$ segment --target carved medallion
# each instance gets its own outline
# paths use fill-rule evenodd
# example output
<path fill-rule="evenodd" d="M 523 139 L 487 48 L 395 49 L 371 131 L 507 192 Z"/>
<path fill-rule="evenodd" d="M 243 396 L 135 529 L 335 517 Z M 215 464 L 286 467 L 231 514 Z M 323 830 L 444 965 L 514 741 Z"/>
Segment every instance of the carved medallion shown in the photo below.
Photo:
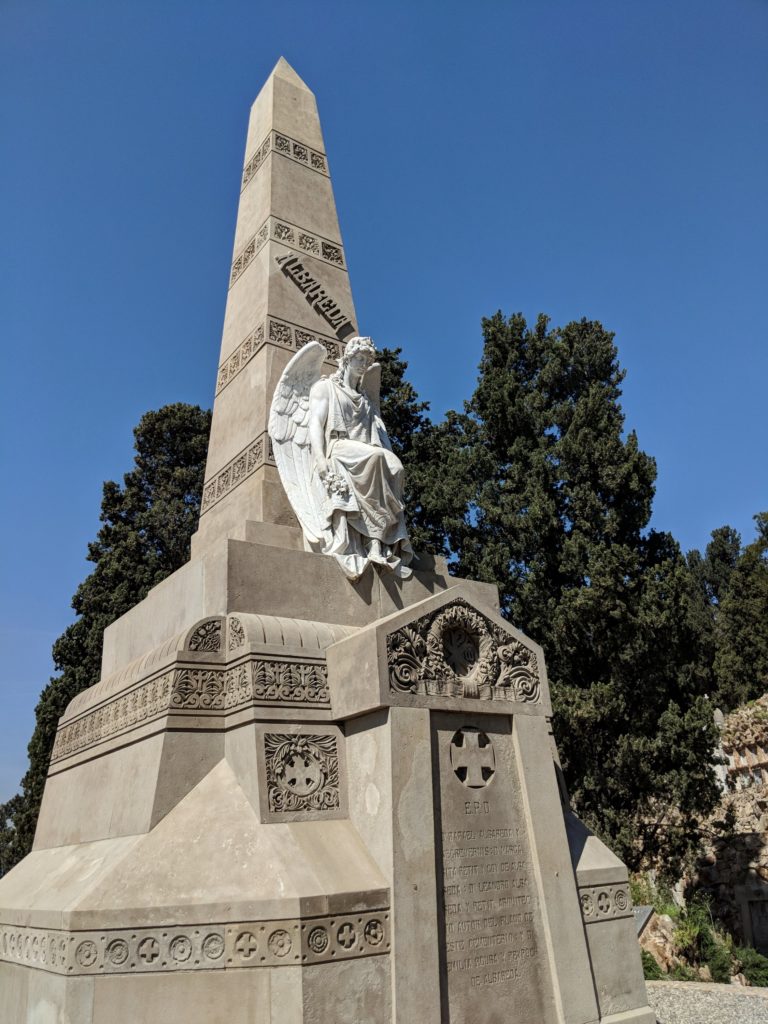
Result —
<path fill-rule="evenodd" d="M 323 953 L 328 946 L 329 942 L 329 938 L 328 933 L 325 928 L 319 926 L 312 929 L 308 937 L 308 944 L 311 950 L 318 954 Z"/>
<path fill-rule="evenodd" d="M 338 756 L 335 735 L 274 734 L 264 734 L 268 798 L 270 810 L 274 812 L 336 809 L 340 806 Z"/>
<path fill-rule="evenodd" d="M 76 958 L 78 963 L 85 967 L 90 966 L 95 963 L 98 955 L 98 951 L 94 942 L 87 940 L 80 943 L 76 951 Z"/>
<path fill-rule="evenodd" d="M 192 950 L 192 945 L 190 940 L 186 935 L 181 935 L 175 937 L 171 942 L 169 948 L 170 954 L 175 961 L 179 962 L 185 962 L 190 958 Z"/>
<path fill-rule="evenodd" d="M 269 950 L 274 956 L 282 958 L 288 954 L 292 947 L 292 940 L 290 935 L 285 929 L 278 929 L 271 934 L 268 940 L 268 946 Z"/>
<path fill-rule="evenodd" d="M 225 945 L 223 936 L 217 933 L 213 933 L 206 936 L 202 943 L 202 951 L 205 956 L 212 960 L 217 960 L 224 954 Z"/>
<path fill-rule="evenodd" d="M 129 955 L 129 948 L 127 943 L 121 939 L 115 939 L 107 945 L 105 954 L 108 961 L 115 966 L 119 966 L 125 963 Z"/>
<path fill-rule="evenodd" d="M 380 945 L 384 937 L 384 930 L 381 922 L 376 919 L 372 919 L 365 925 L 364 932 L 364 936 L 369 945 L 376 946 Z"/>

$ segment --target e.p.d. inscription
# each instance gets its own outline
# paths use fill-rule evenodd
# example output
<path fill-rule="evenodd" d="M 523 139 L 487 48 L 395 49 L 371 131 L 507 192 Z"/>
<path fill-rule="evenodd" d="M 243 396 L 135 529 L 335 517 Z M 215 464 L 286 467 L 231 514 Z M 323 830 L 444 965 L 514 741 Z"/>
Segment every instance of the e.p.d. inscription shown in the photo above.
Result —
<path fill-rule="evenodd" d="M 542 919 L 514 753 L 509 718 L 433 713 L 433 767 L 439 799 L 436 821 L 437 836 L 438 916 L 441 923 L 442 1020 L 448 1024 L 491 1024 L 503 1020 L 515 1024 L 551 1024 L 556 1020 L 549 968 L 542 935 Z"/>

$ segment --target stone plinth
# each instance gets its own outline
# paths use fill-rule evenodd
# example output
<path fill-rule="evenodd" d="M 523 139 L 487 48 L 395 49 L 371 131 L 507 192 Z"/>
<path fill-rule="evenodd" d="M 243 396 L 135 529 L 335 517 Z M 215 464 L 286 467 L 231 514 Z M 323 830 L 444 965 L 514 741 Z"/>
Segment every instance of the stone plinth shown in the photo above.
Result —
<path fill-rule="evenodd" d="M 119 667 L 73 701 L 61 719 L 33 853 L 0 882 L 0 1019 L 12 1023 L 42 1019 L 97 1024 L 126 1020 L 294 1022 L 376 1024 L 418 1020 L 430 1024 L 653 1022 L 646 1004 L 625 869 L 571 813 L 564 798 L 549 724 L 550 704 L 542 651 L 496 614 L 493 588 L 429 572 L 404 583 L 372 576 L 358 593 L 327 557 L 243 540 L 225 540 L 202 569 L 192 562 L 114 626 L 104 651 Z M 329 567 L 323 605 L 347 622 L 268 614 L 261 608 L 276 553 L 303 566 L 303 584 L 274 583 L 275 602 L 285 611 L 311 605 Z M 207 585 L 225 601 L 139 658 L 127 659 L 128 637 L 145 635 L 149 621 L 168 625 L 209 601 Z"/>

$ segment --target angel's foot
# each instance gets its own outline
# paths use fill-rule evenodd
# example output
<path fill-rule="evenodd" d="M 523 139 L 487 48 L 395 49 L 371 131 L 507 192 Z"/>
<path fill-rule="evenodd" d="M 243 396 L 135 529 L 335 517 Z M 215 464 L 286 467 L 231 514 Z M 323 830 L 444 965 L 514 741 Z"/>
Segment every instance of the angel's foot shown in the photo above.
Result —
<path fill-rule="evenodd" d="M 392 568 L 389 562 L 390 557 L 383 548 L 380 540 L 376 539 L 372 539 L 367 553 L 368 559 L 372 562 L 387 568 Z"/>

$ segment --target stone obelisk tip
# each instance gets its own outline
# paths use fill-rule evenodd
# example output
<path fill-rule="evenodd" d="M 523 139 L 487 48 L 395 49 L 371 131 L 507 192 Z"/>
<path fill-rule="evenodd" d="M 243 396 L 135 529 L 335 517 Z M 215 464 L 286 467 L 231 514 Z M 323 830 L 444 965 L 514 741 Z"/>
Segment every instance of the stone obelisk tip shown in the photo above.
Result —
<path fill-rule="evenodd" d="M 279 77 L 308 92 L 312 91 L 301 78 L 285 58 L 281 56 L 272 71 L 269 77 Z"/>

